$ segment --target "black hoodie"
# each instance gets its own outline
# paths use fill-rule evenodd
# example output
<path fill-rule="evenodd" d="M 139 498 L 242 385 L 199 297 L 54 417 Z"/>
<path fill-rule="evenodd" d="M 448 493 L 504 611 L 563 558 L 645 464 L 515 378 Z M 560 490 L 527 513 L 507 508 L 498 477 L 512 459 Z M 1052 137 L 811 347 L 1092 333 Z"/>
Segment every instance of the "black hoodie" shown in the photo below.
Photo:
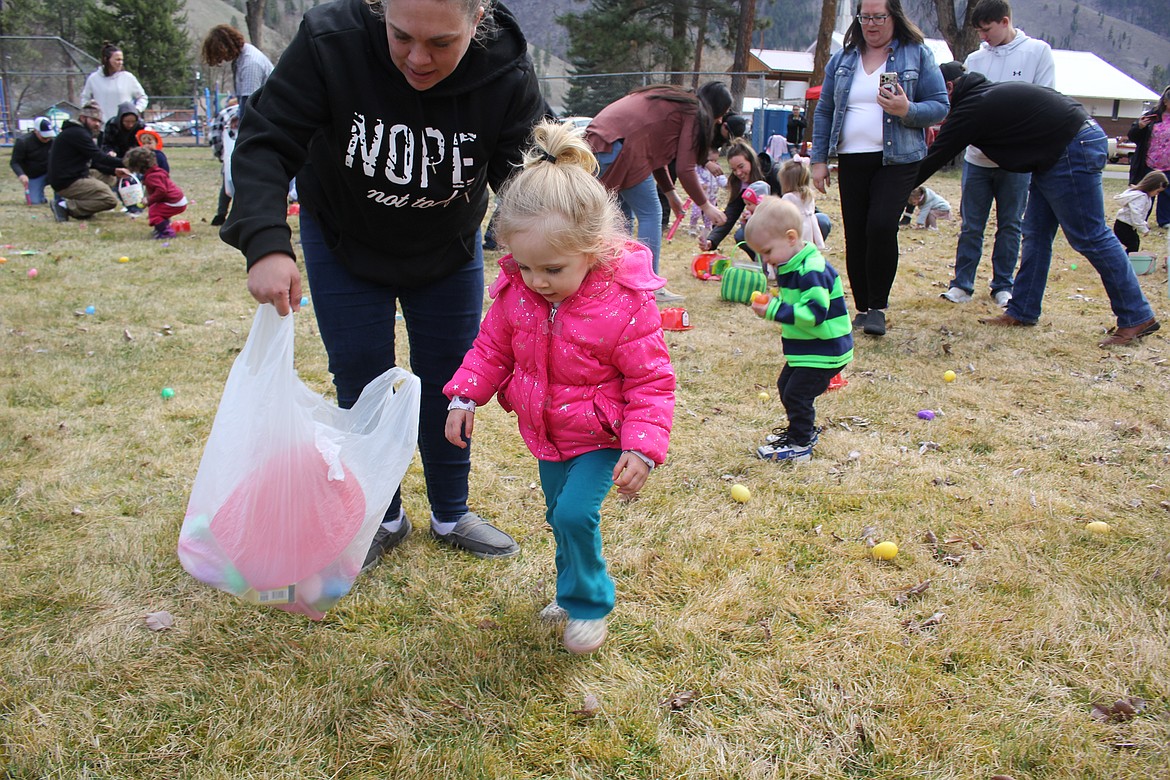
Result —
<path fill-rule="evenodd" d="M 976 146 L 1002 169 L 1015 172 L 1030 172 L 1048 169 L 1053 166 L 1090 116 L 1080 103 L 1052 89 L 1025 82 L 991 82 L 979 73 L 967 73 L 954 81 L 950 109 L 919 170 L 917 183 L 923 182 L 970 144 Z"/>
<path fill-rule="evenodd" d="M 336 257 L 356 275 L 375 282 L 416 286 L 443 278 L 473 258 L 476 234 L 487 208 L 487 186 L 497 189 L 512 171 L 545 107 L 520 28 L 508 10 L 498 3 L 493 11 L 500 30 L 481 43 L 473 41 L 455 72 L 429 90 L 414 90 L 390 59 L 385 22 L 362 0 L 340 0 L 308 10 L 299 30 L 266 83 L 249 101 L 231 163 L 236 198 L 221 237 L 243 251 L 249 267 L 268 252 L 294 255 L 285 216 L 288 181 L 295 174 L 301 207 L 317 218 Z"/>
<path fill-rule="evenodd" d="M 120 162 L 129 150 L 140 145 L 137 138 L 137 132 L 147 127 L 142 121 L 139 112 L 132 101 L 127 101 L 120 104 L 117 116 L 107 121 L 102 131 L 98 142 L 103 152 L 112 153 Z M 126 129 L 121 122 L 127 114 L 135 116 L 135 122 L 131 129 Z"/>
<path fill-rule="evenodd" d="M 48 171 L 48 182 L 55 191 L 64 190 L 80 179 L 89 177 L 91 167 L 107 175 L 114 175 L 121 163 L 119 159 L 102 153 L 95 142 L 92 134 L 87 127 L 71 119 L 65 121 L 50 151 Z"/>

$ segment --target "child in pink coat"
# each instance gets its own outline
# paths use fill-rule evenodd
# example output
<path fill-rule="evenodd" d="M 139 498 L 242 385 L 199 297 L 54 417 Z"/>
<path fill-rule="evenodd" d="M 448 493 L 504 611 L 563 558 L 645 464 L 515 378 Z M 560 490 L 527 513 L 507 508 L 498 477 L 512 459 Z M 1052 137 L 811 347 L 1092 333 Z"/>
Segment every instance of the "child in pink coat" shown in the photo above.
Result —
<path fill-rule="evenodd" d="M 501 271 L 489 291 L 494 299 L 473 345 L 444 391 L 451 400 L 445 435 L 456 446 L 467 447 L 473 433 L 475 408 L 495 396 L 505 410 L 515 412 L 523 440 L 537 459 L 546 502 L 546 517 L 556 540 L 557 597 L 541 615 L 547 618 L 567 617 L 563 645 L 575 655 L 599 649 L 607 634 L 606 617 L 614 605 L 614 585 L 605 568 L 600 531 L 600 506 L 613 484 L 621 495 L 633 496 L 643 487 L 651 470 L 665 460 L 673 416 L 675 380 L 653 292 L 665 282 L 653 272 L 651 251 L 627 237 L 621 213 L 593 174 L 598 165 L 588 146 L 565 125 L 545 121 L 534 130 L 535 146 L 527 153 L 523 168 L 500 193 L 494 224 L 495 236 L 512 251 L 499 260 Z"/>
<path fill-rule="evenodd" d="M 147 147 L 137 147 L 128 151 L 124 159 L 124 165 L 131 171 L 141 176 L 146 193 L 146 201 L 148 205 L 148 223 L 153 229 L 152 237 L 156 239 L 168 239 L 175 236 L 175 232 L 170 223 L 170 218 L 184 212 L 188 204 L 183 192 L 171 179 L 169 175 L 157 162 L 156 152 Z"/>

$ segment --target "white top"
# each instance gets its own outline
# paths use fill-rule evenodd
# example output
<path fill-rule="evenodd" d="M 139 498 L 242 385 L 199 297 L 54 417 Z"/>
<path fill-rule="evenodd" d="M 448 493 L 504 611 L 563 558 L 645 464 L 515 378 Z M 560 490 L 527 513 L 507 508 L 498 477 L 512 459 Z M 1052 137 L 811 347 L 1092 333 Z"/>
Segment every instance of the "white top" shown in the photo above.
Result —
<path fill-rule="evenodd" d="M 967 57 L 965 64 L 968 71 L 983 74 L 990 82 L 1023 82 L 1055 88 L 1055 66 L 1051 48 L 1045 41 L 1031 38 L 1017 27 L 1014 39 L 999 46 L 992 47 L 985 42 Z M 965 158 L 966 162 L 983 167 L 999 167 L 975 146 L 968 146 Z"/>
<path fill-rule="evenodd" d="M 140 116 L 148 104 L 148 97 L 136 77 L 127 71 L 119 71 L 110 76 L 104 76 L 100 67 L 88 76 L 81 92 L 80 100 L 83 105 L 93 99 L 100 105 L 103 115 L 103 123 L 117 115 L 120 104 L 127 102 L 133 102 Z"/>
<path fill-rule="evenodd" d="M 1116 220 L 1130 225 L 1140 234 L 1144 235 L 1148 233 L 1149 229 L 1147 221 L 1151 206 L 1152 200 L 1149 195 L 1139 190 L 1130 188 L 1114 196 L 1114 200 L 1120 201 L 1122 204 L 1116 216 Z"/>
<path fill-rule="evenodd" d="M 815 211 L 815 200 L 811 198 L 807 202 L 802 200 L 796 192 L 788 192 L 783 195 L 782 199 L 793 203 L 801 213 L 802 219 L 802 241 L 811 242 L 820 250 L 824 250 L 825 246 L 819 223 L 816 218 Z"/>
<path fill-rule="evenodd" d="M 838 143 L 838 154 L 879 152 L 883 151 L 883 111 L 877 101 L 880 75 L 884 70 L 884 62 L 871 74 L 866 73 L 863 64 L 859 61 L 854 73 Z"/>
<path fill-rule="evenodd" d="M 925 194 L 923 201 L 919 206 L 915 221 L 920 227 L 925 226 L 927 218 L 932 211 L 943 212 L 951 212 L 951 205 L 941 195 L 929 188 L 924 188 Z"/>

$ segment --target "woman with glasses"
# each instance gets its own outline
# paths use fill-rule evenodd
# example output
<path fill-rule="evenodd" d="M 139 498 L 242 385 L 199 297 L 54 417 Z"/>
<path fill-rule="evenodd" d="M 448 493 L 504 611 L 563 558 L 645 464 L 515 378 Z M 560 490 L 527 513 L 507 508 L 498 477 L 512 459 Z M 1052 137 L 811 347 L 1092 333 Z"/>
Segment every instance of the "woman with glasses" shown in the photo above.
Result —
<path fill-rule="evenodd" d="M 900 0 L 861 0 L 854 20 L 844 37 L 844 48 L 833 55 L 826 67 L 821 96 L 815 111 L 811 155 L 814 186 L 823 194 L 830 179 L 828 159 L 836 158 L 846 249 L 846 270 L 857 313 L 853 322 L 867 334 L 878 336 L 886 334 L 886 310 L 898 263 L 898 222 L 914 182 L 920 160 L 926 156 L 925 130 L 945 117 L 948 105 L 945 83 L 920 29 L 906 17 Z"/>

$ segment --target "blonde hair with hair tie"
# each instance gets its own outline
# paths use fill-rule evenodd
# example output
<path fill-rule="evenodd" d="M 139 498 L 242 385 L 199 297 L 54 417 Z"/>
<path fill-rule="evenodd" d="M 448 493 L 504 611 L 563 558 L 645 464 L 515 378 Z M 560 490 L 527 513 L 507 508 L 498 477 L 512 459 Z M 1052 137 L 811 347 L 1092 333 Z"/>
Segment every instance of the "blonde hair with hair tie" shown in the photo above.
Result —
<path fill-rule="evenodd" d="M 521 168 L 502 189 L 498 196 L 498 209 L 493 221 L 494 234 L 502 244 L 507 245 L 511 236 L 521 232 L 539 231 L 550 247 L 566 254 L 580 253 L 589 256 L 595 265 L 608 265 L 618 257 L 629 236 L 615 197 L 595 178 L 600 166 L 580 131 L 567 124 L 545 120 L 533 130 L 534 144 L 525 152 Z"/>

